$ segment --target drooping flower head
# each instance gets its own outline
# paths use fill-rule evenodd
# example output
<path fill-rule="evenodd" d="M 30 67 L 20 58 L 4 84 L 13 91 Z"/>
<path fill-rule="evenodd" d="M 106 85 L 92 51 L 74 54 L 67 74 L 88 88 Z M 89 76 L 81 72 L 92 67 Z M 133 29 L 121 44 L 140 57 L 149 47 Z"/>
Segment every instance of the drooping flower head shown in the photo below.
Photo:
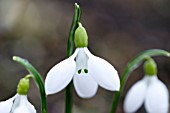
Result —
<path fill-rule="evenodd" d="M 145 62 L 144 66 L 145 74 L 146 74 L 144 78 L 133 85 L 131 89 L 128 92 L 125 99 L 124 104 L 124 109 L 126 113 L 133 113 L 137 111 L 143 104 L 144 103 L 145 108 L 148 113 L 168 113 L 169 102 L 169 95 L 167 87 L 165 86 L 163 82 L 158 79 L 157 74 L 157 67 L 155 62 L 150 58 Z"/>
<path fill-rule="evenodd" d="M 33 105 L 29 102 L 27 98 L 27 94 L 29 89 L 29 78 L 26 77 L 26 78 L 21 79 L 18 85 L 17 92 L 17 94 L 11 98 L 5 101 L 0 102 L 0 113 L 36 113 L 36 111 Z"/>
<path fill-rule="evenodd" d="M 47 94 L 53 94 L 58 92 L 65 88 L 70 82 L 73 78 L 73 83 L 76 91 L 79 96 L 83 98 L 88 98 L 92 97 L 96 94 L 98 87 L 98 85 L 108 90 L 113 91 L 118 91 L 120 87 L 120 82 L 118 74 L 114 67 L 108 62 L 105 60 L 92 54 L 88 49 L 87 47 L 88 43 L 88 38 L 87 33 L 84 27 L 79 22 L 79 27 L 76 29 L 75 34 L 75 40 L 74 38 L 76 49 L 73 55 L 57 64 L 48 72 L 45 82 L 45 89 Z"/>

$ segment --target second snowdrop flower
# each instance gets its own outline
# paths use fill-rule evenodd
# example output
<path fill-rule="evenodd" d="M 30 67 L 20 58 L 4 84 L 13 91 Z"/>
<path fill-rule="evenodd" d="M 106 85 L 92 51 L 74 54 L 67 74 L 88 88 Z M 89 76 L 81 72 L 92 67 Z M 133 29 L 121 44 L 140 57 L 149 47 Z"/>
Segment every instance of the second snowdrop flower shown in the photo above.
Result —
<path fill-rule="evenodd" d="M 5 101 L 0 102 L 0 113 L 36 113 L 36 111 L 33 105 L 29 102 L 27 98 L 27 94 L 29 89 L 29 78 L 24 78 L 22 79 L 21 79 L 18 85 L 17 92 L 17 94 L 11 98 Z"/>
<path fill-rule="evenodd" d="M 88 98 L 92 97 L 96 94 L 98 87 L 98 85 L 108 90 L 113 91 L 119 91 L 120 86 L 120 82 L 118 74 L 114 67 L 109 63 L 105 60 L 92 54 L 88 49 L 87 47 L 88 43 L 88 37 L 85 28 L 79 22 L 79 27 L 76 29 L 75 34 L 75 43 L 76 49 L 73 55 L 57 64 L 48 72 L 45 82 L 45 89 L 47 94 L 53 94 L 58 92 L 65 88 L 70 82 L 73 77 L 73 83 L 76 91 L 79 96 L 83 98 Z"/>
<path fill-rule="evenodd" d="M 145 73 L 146 74 L 144 78 L 136 83 L 137 84 L 134 84 L 127 94 L 126 98 L 125 99 L 124 105 L 124 109 L 126 113 L 133 113 L 137 111 L 142 105 L 144 103 L 145 108 L 148 113 L 168 113 L 169 99 L 169 95 L 167 87 L 166 87 L 162 81 L 160 81 L 156 75 L 157 73 L 156 64 L 152 59 L 148 59 L 145 63 L 144 67 Z"/>

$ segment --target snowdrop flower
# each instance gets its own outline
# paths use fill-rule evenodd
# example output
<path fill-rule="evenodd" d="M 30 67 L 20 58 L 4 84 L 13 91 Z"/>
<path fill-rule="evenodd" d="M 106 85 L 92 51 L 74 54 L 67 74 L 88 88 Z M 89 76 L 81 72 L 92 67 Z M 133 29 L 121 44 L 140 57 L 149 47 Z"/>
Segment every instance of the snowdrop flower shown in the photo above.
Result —
<path fill-rule="evenodd" d="M 29 87 L 29 79 L 23 78 L 22 80 L 21 78 L 19 85 L 18 84 L 17 94 L 11 98 L 5 101 L 0 102 L 0 113 L 36 113 L 36 111 L 33 105 L 28 101 L 27 96 L 28 91 Z"/>
<path fill-rule="evenodd" d="M 46 94 L 53 94 L 58 92 L 65 88 L 71 81 L 73 78 L 73 83 L 76 91 L 79 96 L 83 98 L 88 98 L 92 97 L 96 94 L 98 87 L 98 85 L 108 90 L 113 91 L 119 91 L 120 86 L 120 82 L 119 77 L 117 72 L 112 65 L 105 60 L 92 54 L 88 49 L 87 47 L 88 43 L 88 37 L 85 29 L 79 22 L 79 27 L 76 29 L 75 34 L 75 43 L 76 49 L 73 55 L 57 64 L 48 72 L 45 82 L 45 86 Z"/>
<path fill-rule="evenodd" d="M 149 61 L 145 63 L 144 67 L 146 76 L 141 80 L 134 84 L 127 94 L 127 95 L 124 102 L 124 109 L 126 113 L 132 113 L 137 111 L 142 105 L 144 103 L 145 108 L 148 113 L 168 113 L 168 108 L 169 104 L 168 99 L 169 101 L 169 95 L 167 87 L 165 86 L 163 82 L 160 81 L 156 75 L 157 71 L 156 67 L 156 63 L 151 59 Z"/>

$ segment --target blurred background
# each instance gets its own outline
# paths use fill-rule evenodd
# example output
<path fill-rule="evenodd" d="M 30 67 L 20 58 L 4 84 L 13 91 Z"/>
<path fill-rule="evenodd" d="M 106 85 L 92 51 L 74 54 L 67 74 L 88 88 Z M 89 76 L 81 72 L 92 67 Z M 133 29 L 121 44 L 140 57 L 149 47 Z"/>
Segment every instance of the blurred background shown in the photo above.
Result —
<path fill-rule="evenodd" d="M 16 88 L 19 80 L 28 73 L 21 65 L 12 61 L 12 56 L 17 55 L 27 59 L 34 65 L 41 74 L 44 80 L 49 69 L 57 63 L 66 58 L 67 40 L 74 12 L 74 3 L 77 2 L 79 3 L 83 12 L 82 15 L 81 21 L 88 33 L 89 39 L 89 48 L 92 53 L 105 59 L 112 63 L 121 75 L 129 60 L 144 50 L 156 48 L 163 49 L 170 51 L 170 0 L 76 0 L 4 0 L 0 0 L 0 100 L 5 100 L 12 96 L 16 93 Z M 107 91 L 101 88 L 99 88 L 97 95 L 93 98 L 84 100 L 80 98 L 74 92 L 74 105 L 73 109 L 74 113 L 107 113 L 111 105 L 111 102 L 114 96 L 114 92 Z M 158 65 L 158 76 L 166 85 L 170 92 L 170 59 L 165 57 L 154 57 Z M 47 101 L 49 113 L 64 113 L 64 91 L 54 95 L 48 96 Z M 142 78 L 144 74 L 142 66 L 141 66 L 131 74 L 128 80 L 116 113 L 123 113 L 122 104 L 127 91 L 134 83 Z M 40 101 L 38 89 L 33 81 L 31 81 L 31 87 L 28 95 L 29 99 L 35 106 L 37 110 L 37 113 L 40 113 Z M 146 112 L 143 107 L 136 113 L 144 113 Z"/>

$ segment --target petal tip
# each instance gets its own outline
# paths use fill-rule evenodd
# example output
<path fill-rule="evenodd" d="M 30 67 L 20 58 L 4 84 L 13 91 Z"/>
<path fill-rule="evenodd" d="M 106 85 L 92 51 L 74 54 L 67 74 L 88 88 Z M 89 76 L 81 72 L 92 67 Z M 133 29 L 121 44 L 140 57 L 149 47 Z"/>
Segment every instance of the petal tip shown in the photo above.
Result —
<path fill-rule="evenodd" d="M 92 95 L 84 95 L 77 93 L 77 95 L 81 98 L 85 99 L 89 99 L 95 96 L 96 94 L 96 93 Z"/>
<path fill-rule="evenodd" d="M 117 87 L 114 86 L 109 89 L 106 90 L 115 91 L 120 91 L 120 86 L 115 86 Z"/>
<path fill-rule="evenodd" d="M 119 86 L 115 88 L 115 91 L 120 91 L 120 86 Z"/>
<path fill-rule="evenodd" d="M 46 95 L 49 95 L 57 93 L 58 92 L 48 90 L 46 87 L 45 90 Z"/>
<path fill-rule="evenodd" d="M 46 91 L 46 95 L 50 95 L 51 93 Z"/>

